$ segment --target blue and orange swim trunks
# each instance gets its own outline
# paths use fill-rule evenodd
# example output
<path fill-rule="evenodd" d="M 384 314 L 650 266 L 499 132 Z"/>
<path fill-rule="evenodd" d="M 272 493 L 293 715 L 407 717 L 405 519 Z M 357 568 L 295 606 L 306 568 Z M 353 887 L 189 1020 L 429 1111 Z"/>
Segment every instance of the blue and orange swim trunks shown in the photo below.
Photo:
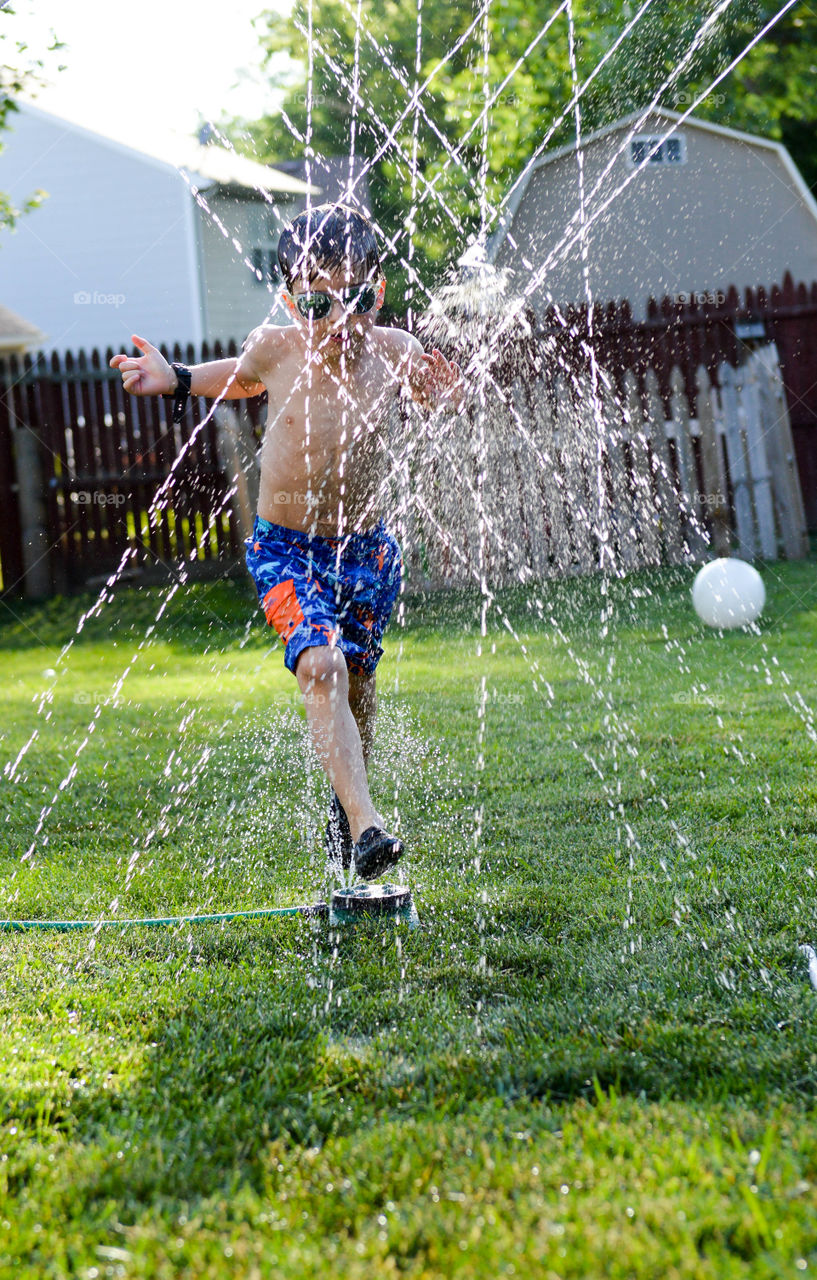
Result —
<path fill-rule="evenodd" d="M 296 660 L 305 648 L 316 645 L 336 645 L 344 654 L 351 673 L 372 675 L 383 652 L 381 641 L 392 612 L 401 583 L 402 561 L 400 547 L 381 520 L 372 530 L 333 538 L 313 535 L 256 517 L 252 537 L 246 540 L 246 563 L 255 583 L 264 614 L 285 645 L 284 665 L 294 674 Z"/>

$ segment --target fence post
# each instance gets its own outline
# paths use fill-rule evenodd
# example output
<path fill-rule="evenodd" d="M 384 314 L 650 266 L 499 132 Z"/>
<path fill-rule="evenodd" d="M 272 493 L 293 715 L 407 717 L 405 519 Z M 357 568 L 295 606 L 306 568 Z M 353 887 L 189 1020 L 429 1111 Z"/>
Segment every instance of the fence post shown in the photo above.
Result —
<path fill-rule="evenodd" d="M 758 386 L 761 422 L 768 434 L 768 457 L 771 468 L 772 486 L 784 550 L 787 559 L 799 559 L 808 555 L 809 544 L 802 493 L 795 455 L 785 394 L 783 389 L 776 344 L 769 344 L 754 351 L 750 359 L 754 363 L 760 375 Z"/>
<path fill-rule="evenodd" d="M 698 488 L 694 454 L 691 442 L 690 414 L 684 377 L 680 368 L 676 364 L 672 369 L 670 377 L 671 399 L 671 417 L 675 432 L 676 452 L 680 481 L 679 506 L 683 514 L 687 530 L 687 540 L 691 552 L 696 559 L 708 554 L 709 536 L 703 525 L 702 508 Z"/>
<path fill-rule="evenodd" d="M 764 425 L 774 433 L 774 427 L 772 423 L 763 424 L 761 418 L 761 404 L 759 390 L 759 373 L 757 363 L 751 359 L 741 366 L 742 382 L 742 399 L 746 433 L 747 451 L 761 552 L 764 559 L 773 560 L 777 558 L 777 546 L 771 484 L 771 476 L 764 439 Z"/>
<path fill-rule="evenodd" d="M 28 598 L 42 598 L 51 592 L 51 570 L 44 501 L 44 480 L 39 454 L 39 443 L 34 432 L 25 424 L 18 424 L 14 432 L 15 463 L 19 500 L 24 595 Z"/>
<path fill-rule="evenodd" d="M 600 396 L 613 494 L 613 517 L 618 553 L 623 568 L 628 571 L 637 567 L 639 562 L 639 523 L 637 513 L 637 499 L 625 450 L 625 443 L 632 445 L 627 428 L 627 418 L 620 400 L 612 390 L 602 387 Z"/>
<path fill-rule="evenodd" d="M 571 536 L 570 543 L 573 562 L 581 573 L 592 571 L 596 566 L 591 534 L 592 526 L 592 500 L 587 487 L 591 482 L 576 428 L 577 422 L 577 410 L 567 381 L 560 370 L 554 380 L 554 392 L 559 435 L 557 446 L 562 470 L 566 483 L 566 504 L 575 503 L 575 508 L 570 506 Z"/>
<path fill-rule="evenodd" d="M 645 396 L 646 400 L 645 431 L 649 436 L 653 457 L 653 465 L 659 502 L 658 516 L 661 524 L 665 553 L 670 564 L 682 564 L 686 562 L 679 498 L 669 452 L 665 414 L 655 369 L 649 369 L 645 378 Z"/>
<path fill-rule="evenodd" d="M 630 451 L 634 490 L 634 508 L 640 540 L 646 564 L 652 566 L 661 564 L 661 552 L 659 522 L 659 511 L 654 496 L 649 444 L 643 417 L 643 410 L 636 377 L 632 370 L 627 370 L 624 379 L 624 418 Z"/>
<path fill-rule="evenodd" d="M 731 548 L 731 531 L 729 515 L 726 477 L 717 429 L 713 401 L 715 391 L 704 365 L 699 365 L 697 371 L 697 408 L 701 447 L 701 464 L 706 497 L 707 513 L 711 524 L 713 549 L 718 557 L 729 557 Z"/>
<path fill-rule="evenodd" d="M 728 461 L 734 498 L 739 557 L 752 562 L 756 556 L 756 545 L 748 474 L 743 439 L 739 418 L 738 373 L 731 365 L 724 363 L 720 368 L 719 380 L 722 388 L 722 401 Z"/>
<path fill-rule="evenodd" d="M 524 380 L 524 416 L 531 422 L 531 429 L 540 446 L 545 463 L 537 477 L 546 524 L 543 528 L 543 558 L 545 575 L 561 571 L 561 567 L 571 562 L 570 541 L 564 497 L 565 482 L 558 450 L 558 421 L 543 378 Z"/>

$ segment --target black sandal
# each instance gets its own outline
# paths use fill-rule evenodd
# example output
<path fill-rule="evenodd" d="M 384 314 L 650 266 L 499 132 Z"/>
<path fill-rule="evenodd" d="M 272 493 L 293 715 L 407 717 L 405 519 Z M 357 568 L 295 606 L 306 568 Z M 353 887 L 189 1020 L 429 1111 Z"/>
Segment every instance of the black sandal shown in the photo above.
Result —
<path fill-rule="evenodd" d="M 397 863 L 404 851 L 403 842 L 398 838 L 373 825 L 363 832 L 354 847 L 355 874 L 364 881 L 372 879 Z"/>
<path fill-rule="evenodd" d="M 337 795 L 333 789 L 331 796 L 329 815 L 325 835 L 325 846 L 328 859 L 333 862 L 340 861 L 341 866 L 346 870 L 350 867 L 354 850 L 354 842 L 352 838 L 348 818 Z"/>

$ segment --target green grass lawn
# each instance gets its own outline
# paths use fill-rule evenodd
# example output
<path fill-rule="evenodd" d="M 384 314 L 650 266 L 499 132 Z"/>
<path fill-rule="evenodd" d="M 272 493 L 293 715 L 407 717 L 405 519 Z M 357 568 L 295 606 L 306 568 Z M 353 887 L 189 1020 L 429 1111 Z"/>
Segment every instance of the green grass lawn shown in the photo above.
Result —
<path fill-rule="evenodd" d="M 379 670 L 380 726 L 371 782 L 378 808 L 398 815 L 421 929 L 368 924 L 351 930 L 300 917 L 150 930 L 1 934 L 0 1274 L 17 1277 L 606 1277 L 790 1277 L 817 1270 L 817 1001 L 798 944 L 817 942 L 817 560 L 764 566 L 768 606 L 754 631 L 709 632 L 688 603 L 692 570 L 644 571 L 623 582 L 577 579 L 497 593 L 481 636 L 479 595 L 465 592 L 406 598 Z M 122 590 L 66 646 L 94 596 L 0 608 L 3 788 L 1 916 L 87 919 L 197 913 L 314 902 L 330 892 L 321 846 L 327 786 L 310 751 L 296 686 L 257 614 L 249 585 L 241 579 L 178 590 Z"/>

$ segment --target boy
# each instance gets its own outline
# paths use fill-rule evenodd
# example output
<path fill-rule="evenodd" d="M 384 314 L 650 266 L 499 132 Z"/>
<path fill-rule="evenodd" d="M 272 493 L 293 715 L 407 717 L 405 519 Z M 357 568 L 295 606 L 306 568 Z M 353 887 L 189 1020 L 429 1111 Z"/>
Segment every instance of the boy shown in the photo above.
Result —
<path fill-rule="evenodd" d="M 262 449 L 258 512 L 245 557 L 267 619 L 285 643 L 285 666 L 294 674 L 304 698 L 312 742 L 333 789 L 326 835 L 327 853 L 366 881 L 396 864 L 404 847 L 372 805 L 366 771 L 373 742 L 376 712 L 376 666 L 383 652 L 380 643 L 399 591 L 402 562 L 400 548 L 385 523 L 382 510 L 388 469 L 383 437 L 393 399 L 403 392 L 427 408 L 448 400 L 457 407 L 463 395 L 460 370 L 437 351 L 427 356 L 414 336 L 396 328 L 374 327 L 386 285 L 372 224 L 361 214 L 341 206 L 324 205 L 301 213 L 281 234 L 277 255 L 286 288 L 283 297 L 295 323 L 289 326 L 261 325 L 248 335 L 240 357 L 204 363 L 189 370 L 167 363 L 156 348 L 135 334 L 132 339 L 142 356 L 115 355 L 109 363 L 121 372 L 125 390 L 135 395 L 174 394 L 179 416 L 187 395 L 232 399 L 269 393 L 269 412 Z"/>

